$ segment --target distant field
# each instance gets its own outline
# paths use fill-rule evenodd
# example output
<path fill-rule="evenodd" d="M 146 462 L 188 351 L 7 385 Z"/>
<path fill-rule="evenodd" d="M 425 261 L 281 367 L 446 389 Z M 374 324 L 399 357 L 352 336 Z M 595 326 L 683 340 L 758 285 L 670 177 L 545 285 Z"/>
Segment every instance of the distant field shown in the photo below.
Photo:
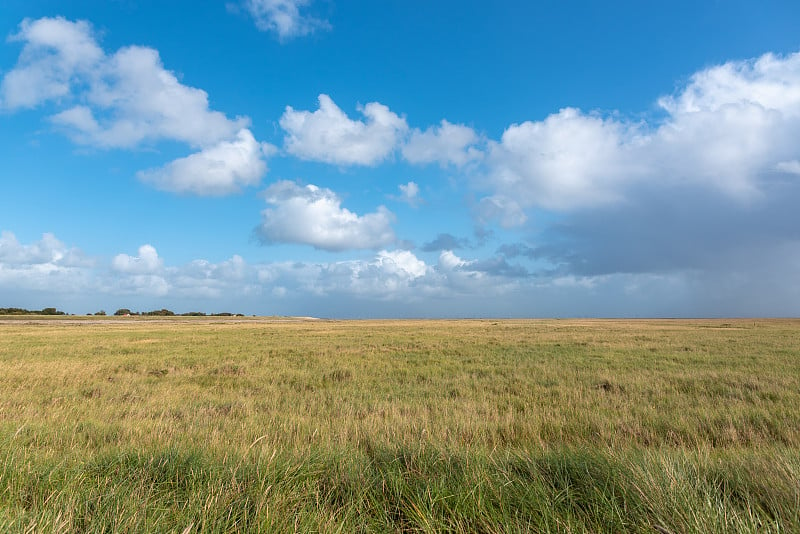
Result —
<path fill-rule="evenodd" d="M 324 321 L 277 318 L 0 317 L 0 532 L 250 532 L 254 531 L 593 532 L 800 532 L 800 320 L 639 320 Z"/>

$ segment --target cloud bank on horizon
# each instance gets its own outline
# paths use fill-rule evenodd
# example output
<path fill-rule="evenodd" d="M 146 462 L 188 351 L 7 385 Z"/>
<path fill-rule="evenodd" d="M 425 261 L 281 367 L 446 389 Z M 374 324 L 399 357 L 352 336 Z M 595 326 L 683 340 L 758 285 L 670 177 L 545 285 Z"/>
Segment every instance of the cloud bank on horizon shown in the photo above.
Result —
<path fill-rule="evenodd" d="M 800 313 L 800 226 L 796 213 L 800 187 L 800 51 L 778 51 L 704 66 L 652 97 L 652 110 L 605 111 L 565 107 L 503 126 L 495 137 L 477 119 L 438 117 L 430 123 L 361 91 L 357 82 L 347 87 L 365 101 L 336 102 L 327 87 L 304 87 L 316 94 L 316 110 L 262 96 L 242 115 L 239 100 L 215 99 L 214 91 L 195 87 L 152 46 L 137 44 L 104 47 L 94 21 L 52 16 L 21 19 L 4 46 L 17 51 L 16 62 L 0 66 L 0 121 L 12 121 L 23 137 L 40 130 L 41 143 L 69 142 L 71 157 L 86 160 L 110 154 L 125 161 L 124 169 L 95 201 L 112 205 L 139 194 L 158 202 L 161 220 L 184 224 L 183 242 L 196 243 L 176 262 L 158 241 L 160 233 L 126 226 L 125 249 L 113 238 L 84 250 L 81 232 L 70 232 L 65 246 L 59 227 L 17 226 L 13 217 L 0 219 L 0 288 L 4 306 L 35 307 L 55 303 L 74 312 L 117 306 L 187 310 L 230 308 L 248 313 L 344 316 L 795 315 Z M 247 0 L 238 4 L 260 31 L 273 36 L 281 52 L 305 39 L 335 35 L 339 26 L 315 14 L 309 0 Z M 249 230 L 225 233 L 211 251 L 207 234 L 169 213 L 188 205 L 207 210 L 230 204 L 230 217 Z M 30 198 L 17 186 L 5 197 L 23 205 Z M 222 220 L 215 231 L 227 232 Z"/>

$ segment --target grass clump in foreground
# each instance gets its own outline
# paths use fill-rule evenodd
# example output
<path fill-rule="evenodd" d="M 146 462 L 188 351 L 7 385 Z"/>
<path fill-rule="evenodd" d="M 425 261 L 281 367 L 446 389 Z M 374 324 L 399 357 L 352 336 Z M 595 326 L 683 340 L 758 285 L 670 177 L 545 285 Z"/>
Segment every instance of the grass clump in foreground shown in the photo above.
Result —
<path fill-rule="evenodd" d="M 122 321 L 0 325 L 0 531 L 82 532 L 419 531 L 489 532 L 530 531 L 611 532 L 800 532 L 800 350 L 797 321 L 474 321 L 385 322 L 183 321 L 168 322 Z"/>

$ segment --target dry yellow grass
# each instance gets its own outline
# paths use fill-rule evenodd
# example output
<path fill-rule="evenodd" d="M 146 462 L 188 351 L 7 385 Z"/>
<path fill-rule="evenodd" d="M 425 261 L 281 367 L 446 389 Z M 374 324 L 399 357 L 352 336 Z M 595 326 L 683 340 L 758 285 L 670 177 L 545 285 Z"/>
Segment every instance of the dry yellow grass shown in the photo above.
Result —
<path fill-rule="evenodd" d="M 565 450 L 593 451 L 602 458 L 639 458 L 632 469 L 644 497 L 674 477 L 685 482 L 698 464 L 714 466 L 714 454 L 729 455 L 727 460 L 755 455 L 747 470 L 783 459 L 784 478 L 793 476 L 800 438 L 800 320 L 625 320 L 327 321 L 242 318 L 131 318 L 35 320 L 31 318 L 0 321 L 0 453 L 16 465 L 23 457 L 34 474 L 37 465 L 82 465 L 135 451 L 180 451 L 197 451 L 223 466 L 251 465 L 270 458 L 297 459 L 296 467 L 321 454 L 381 466 L 381 450 L 423 455 L 436 465 L 441 454 L 474 461 L 488 469 L 505 454 L 528 459 Z M 335 525 L 345 525 L 356 516 L 339 516 L 322 506 Z M 17 502 L 0 491 L 0 510 L 4 501 Z M 495 466 L 504 473 L 513 458 Z M 436 518 L 432 508 L 419 524 Z M 319 527 L 322 515 L 311 522 Z"/>
<path fill-rule="evenodd" d="M 96 439 L 110 443 L 202 441 L 208 447 L 246 446 L 262 435 L 262 445 L 302 449 L 314 444 L 350 447 L 364 440 L 388 444 L 428 442 L 447 447 L 542 447 L 578 444 L 609 446 L 726 446 L 782 443 L 800 445 L 800 394 L 799 323 L 795 321 L 317 321 L 136 320 L 0 325 L 0 370 L 3 377 L 0 401 L 0 422 L 8 428 L 25 426 L 19 434 L 51 443 L 54 451 L 69 450 L 75 440 Z"/>

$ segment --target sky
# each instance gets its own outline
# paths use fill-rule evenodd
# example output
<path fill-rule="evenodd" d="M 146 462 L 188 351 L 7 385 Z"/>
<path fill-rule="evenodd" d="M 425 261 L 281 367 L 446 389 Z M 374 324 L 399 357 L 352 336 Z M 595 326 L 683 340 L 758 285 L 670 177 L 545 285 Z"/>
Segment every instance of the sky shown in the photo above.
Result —
<path fill-rule="evenodd" d="M 3 0 L 0 17 L 0 307 L 57 308 L 76 315 L 125 308 L 344 318 L 389 317 L 709 317 L 800 316 L 800 5 L 795 1 L 514 1 L 170 0 Z"/>

